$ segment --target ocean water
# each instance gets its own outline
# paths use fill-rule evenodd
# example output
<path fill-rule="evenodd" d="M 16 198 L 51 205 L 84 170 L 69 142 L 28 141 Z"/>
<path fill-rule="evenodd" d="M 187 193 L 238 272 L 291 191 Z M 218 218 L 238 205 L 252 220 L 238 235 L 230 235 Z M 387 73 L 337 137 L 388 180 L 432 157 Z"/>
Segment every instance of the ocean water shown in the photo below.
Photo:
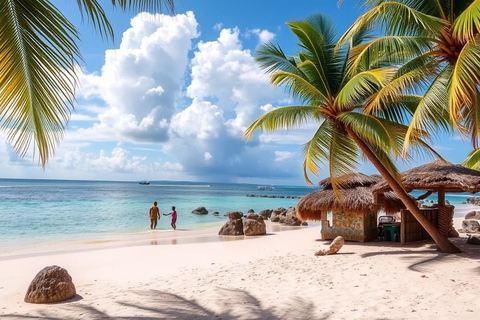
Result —
<path fill-rule="evenodd" d="M 277 186 L 272 191 L 258 190 L 257 185 L 177 182 L 152 182 L 148 185 L 141 185 L 137 182 L 70 181 L 63 180 L 26 180 L 0 179 L 0 253 L 15 249 L 47 245 L 62 242 L 85 240 L 90 241 L 108 239 L 115 235 L 149 231 L 149 220 L 148 211 L 153 202 L 157 200 L 161 213 L 169 213 L 174 205 L 178 214 L 177 229 L 195 229 L 221 225 L 228 219 L 222 215 L 229 211 L 241 211 L 245 213 L 250 209 L 258 212 L 264 209 L 271 209 L 282 207 L 296 206 L 298 199 L 247 197 L 246 194 L 271 195 L 302 196 L 316 189 L 307 187 Z M 162 216 L 156 230 L 170 230 L 170 216 Z M 206 215 L 194 215 L 190 211 L 202 205 L 210 212 Z M 213 211 L 219 211 L 219 216 L 212 216 Z"/>
<path fill-rule="evenodd" d="M 171 212 L 171 206 L 175 206 L 178 213 L 177 228 L 182 229 L 197 229 L 223 225 L 227 218 L 222 215 L 229 211 L 241 211 L 245 213 L 250 209 L 258 212 L 264 209 L 272 209 L 297 205 L 298 199 L 246 197 L 247 194 L 301 196 L 318 189 L 304 186 L 276 186 L 273 191 L 258 190 L 257 185 L 243 184 L 196 183 L 176 182 L 152 182 L 148 185 L 141 185 L 137 182 L 120 182 L 0 179 L 0 253 L 65 242 L 87 240 L 92 241 L 110 239 L 120 234 L 133 234 L 149 231 L 149 220 L 148 211 L 153 202 L 157 200 L 161 213 Z M 461 193 L 459 194 L 447 194 L 446 199 L 457 208 L 461 208 L 463 203 L 471 194 Z M 162 216 L 156 230 L 170 230 L 170 217 Z M 200 206 L 204 206 L 210 212 L 206 215 L 195 215 L 190 212 Z M 428 200 L 436 203 L 436 196 L 432 195 Z M 219 216 L 212 216 L 213 211 L 219 211 Z M 461 209 L 457 215 L 465 215 Z M 420 192 L 413 194 L 418 196 Z"/>

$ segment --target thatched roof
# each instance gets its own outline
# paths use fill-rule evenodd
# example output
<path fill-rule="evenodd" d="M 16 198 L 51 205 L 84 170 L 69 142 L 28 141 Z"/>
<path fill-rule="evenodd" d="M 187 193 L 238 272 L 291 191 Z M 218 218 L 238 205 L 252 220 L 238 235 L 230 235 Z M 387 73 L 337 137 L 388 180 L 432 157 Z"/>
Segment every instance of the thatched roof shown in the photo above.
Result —
<path fill-rule="evenodd" d="M 473 193 L 480 192 L 480 172 L 472 169 L 466 168 L 460 165 L 456 165 L 446 161 L 441 160 L 437 160 L 427 164 L 416 167 L 401 173 L 402 182 L 406 190 L 409 192 L 413 190 L 426 190 L 435 192 L 444 187 L 445 192 L 469 192 Z M 383 181 L 375 185 L 373 188 L 374 193 L 389 192 L 391 189 L 387 183 Z"/>
<path fill-rule="evenodd" d="M 342 189 L 348 189 L 361 186 L 368 187 L 381 181 L 382 181 L 382 177 L 378 175 L 366 175 L 362 173 L 356 172 L 354 173 L 347 174 L 337 178 L 337 179 L 342 187 Z M 325 189 L 332 189 L 331 179 L 330 177 L 322 180 L 317 184 Z"/>
<path fill-rule="evenodd" d="M 374 197 L 372 191 L 372 179 L 377 181 L 382 178 L 376 175 L 372 176 L 368 176 L 358 173 L 355 177 L 358 183 L 359 179 L 370 186 L 358 185 L 345 189 L 339 191 L 341 199 L 338 199 L 329 185 L 325 182 L 327 179 L 320 181 L 325 184 L 325 189 L 313 192 L 306 195 L 301 198 L 297 205 L 297 215 L 302 220 L 321 220 L 321 211 L 342 211 L 346 213 L 353 214 L 372 212 L 378 212 L 380 207 L 374 204 Z M 392 192 L 385 193 L 385 201 L 381 208 L 387 213 L 394 213 L 398 212 L 405 207 L 399 198 Z M 362 179 L 368 177 L 371 179 Z"/>

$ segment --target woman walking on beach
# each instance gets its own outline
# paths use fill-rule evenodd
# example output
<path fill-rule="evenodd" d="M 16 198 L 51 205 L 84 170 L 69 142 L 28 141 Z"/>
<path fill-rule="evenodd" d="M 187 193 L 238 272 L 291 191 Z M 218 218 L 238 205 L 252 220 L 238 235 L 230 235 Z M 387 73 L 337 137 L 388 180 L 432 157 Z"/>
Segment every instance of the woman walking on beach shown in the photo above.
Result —
<path fill-rule="evenodd" d="M 165 216 L 170 215 L 172 216 L 171 225 L 174 230 L 176 230 L 176 223 L 177 217 L 177 213 L 175 209 L 175 206 L 172 206 L 172 212 L 171 212 L 167 214 L 162 214 Z"/>

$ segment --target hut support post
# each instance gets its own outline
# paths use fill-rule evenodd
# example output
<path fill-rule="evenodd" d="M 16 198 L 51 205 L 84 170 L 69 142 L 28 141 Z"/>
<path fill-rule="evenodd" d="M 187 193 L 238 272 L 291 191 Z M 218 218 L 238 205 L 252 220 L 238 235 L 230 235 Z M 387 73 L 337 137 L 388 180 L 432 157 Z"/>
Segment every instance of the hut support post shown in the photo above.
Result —
<path fill-rule="evenodd" d="M 445 189 L 443 188 L 439 188 L 438 191 L 438 204 L 439 208 L 441 206 L 445 206 Z"/>

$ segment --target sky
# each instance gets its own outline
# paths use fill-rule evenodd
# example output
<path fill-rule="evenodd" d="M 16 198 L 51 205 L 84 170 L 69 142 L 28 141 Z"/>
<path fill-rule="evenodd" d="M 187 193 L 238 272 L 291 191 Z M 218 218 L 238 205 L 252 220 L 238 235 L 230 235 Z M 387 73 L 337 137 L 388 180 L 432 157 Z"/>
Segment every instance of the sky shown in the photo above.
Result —
<path fill-rule="evenodd" d="M 31 152 L 21 159 L 6 141 L 4 133 L 0 133 L 0 178 L 66 179 L 132 181 L 155 180 L 304 185 L 302 145 L 310 140 L 315 128 L 312 124 L 300 129 L 271 133 L 257 132 L 250 142 L 241 138 L 245 128 L 261 115 L 274 108 L 292 104 L 292 99 L 283 88 L 274 88 L 255 62 L 255 49 L 266 40 L 280 45 L 287 55 L 294 55 L 297 49 L 295 39 L 285 22 L 308 17 L 311 13 L 321 13 L 330 17 L 337 27 L 339 35 L 365 10 L 355 0 L 345 0 L 339 7 L 337 0 L 257 1 L 185 0 L 176 1 L 176 13 L 170 16 L 167 12 L 152 14 L 112 10 L 105 1 L 107 14 L 115 32 L 114 42 L 102 39 L 86 21 L 82 21 L 75 2 L 70 0 L 53 0 L 54 5 L 77 26 L 81 34 L 80 47 L 84 62 L 79 67 L 80 84 L 76 96 L 75 108 L 64 137 L 44 171 Z M 435 148 L 446 160 L 456 163 L 463 162 L 471 148 L 469 142 L 454 136 L 439 135 L 433 142 Z M 403 170 L 433 160 L 419 158 L 407 164 L 397 161 L 398 169 Z M 358 170 L 367 173 L 377 173 L 371 164 L 365 163 Z M 310 176 L 315 182 L 328 176 L 328 170 L 322 170 L 318 177 Z"/>

